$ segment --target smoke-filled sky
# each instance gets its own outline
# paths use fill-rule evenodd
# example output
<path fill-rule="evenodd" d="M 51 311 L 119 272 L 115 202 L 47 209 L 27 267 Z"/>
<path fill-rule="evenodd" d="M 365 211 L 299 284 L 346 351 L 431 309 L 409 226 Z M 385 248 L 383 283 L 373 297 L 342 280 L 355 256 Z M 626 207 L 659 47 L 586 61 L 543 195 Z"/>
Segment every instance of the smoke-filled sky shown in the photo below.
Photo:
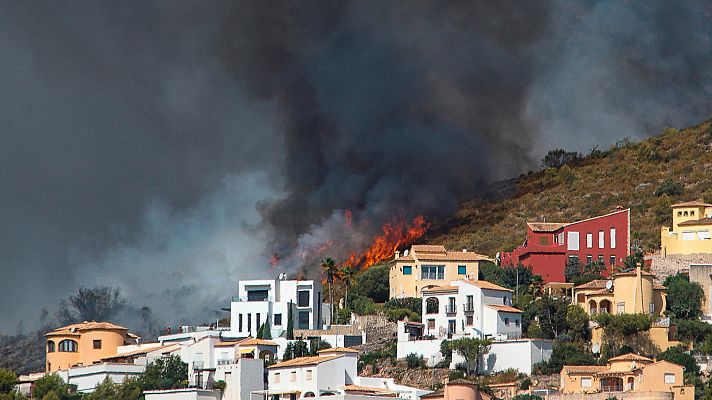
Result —
<path fill-rule="evenodd" d="M 2 272 L 0 331 L 11 332 L 19 321 L 33 327 L 43 306 L 53 313 L 57 302 L 83 285 L 119 285 L 134 304 L 151 306 L 162 322 L 196 322 L 213 319 L 240 279 L 271 276 L 268 259 L 276 253 L 282 261 L 277 269 L 293 272 L 303 267 L 300 254 L 333 238 L 355 249 L 365 245 L 381 223 L 422 213 L 432 218 L 444 214 L 481 189 L 482 184 L 538 167 L 542 154 L 555 146 L 585 152 L 595 145 L 605 147 L 623 137 L 644 137 L 669 126 L 680 127 L 709 118 L 712 101 L 712 4 L 708 1 L 507 1 L 483 2 L 426 0 L 404 1 L 125 1 L 77 1 L 0 2 L 0 268 Z M 344 223 L 345 209 L 353 210 L 354 226 Z"/>

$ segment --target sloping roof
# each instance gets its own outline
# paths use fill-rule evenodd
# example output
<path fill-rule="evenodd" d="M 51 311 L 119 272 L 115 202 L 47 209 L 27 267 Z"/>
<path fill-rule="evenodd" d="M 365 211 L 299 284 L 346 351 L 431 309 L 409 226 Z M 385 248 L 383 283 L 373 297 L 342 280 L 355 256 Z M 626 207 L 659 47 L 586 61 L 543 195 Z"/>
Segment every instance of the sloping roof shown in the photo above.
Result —
<path fill-rule="evenodd" d="M 102 360 L 106 360 L 113 359 L 129 357 L 139 355 L 147 354 L 147 353 L 173 346 L 174 345 L 164 345 L 162 346 L 148 347 L 135 350 L 127 352 L 114 354 L 114 355 L 102 358 Z"/>
<path fill-rule="evenodd" d="M 232 347 L 241 343 L 244 341 L 248 340 L 246 339 L 239 339 L 241 340 L 226 341 L 222 341 L 215 344 L 214 347 Z"/>
<path fill-rule="evenodd" d="M 241 342 L 239 342 L 239 346 L 254 346 L 258 345 L 267 346 L 277 346 L 279 345 L 275 342 L 270 340 L 260 339 L 248 339 Z"/>
<path fill-rule="evenodd" d="M 644 361 L 653 362 L 653 360 L 649 358 L 632 353 L 628 353 L 626 354 L 614 357 L 608 359 L 608 362 L 615 361 Z"/>
<path fill-rule="evenodd" d="M 635 269 L 625 272 L 621 272 L 610 275 L 611 278 L 619 276 L 633 276 L 637 275 L 637 273 Z M 649 271 L 642 269 L 641 270 L 641 275 L 644 276 L 655 276 L 655 274 Z"/>
<path fill-rule="evenodd" d="M 279 363 L 268 367 L 268 369 L 282 368 L 285 367 L 293 367 L 311 365 L 315 365 L 342 357 L 344 355 L 332 355 L 330 356 L 317 356 L 301 357 Z"/>
<path fill-rule="evenodd" d="M 453 291 L 457 292 L 459 288 L 456 286 L 452 286 L 449 285 L 445 286 L 439 286 L 421 290 L 424 293 L 447 292 L 451 292 Z"/>
<path fill-rule="evenodd" d="M 397 393 L 387 389 L 383 388 L 379 388 L 373 387 L 348 384 L 340 388 L 348 392 L 356 392 L 375 393 L 384 395 L 391 394 L 395 394 Z"/>
<path fill-rule="evenodd" d="M 396 259 L 393 260 L 397 261 L 402 261 L 411 262 L 415 261 L 415 260 L 411 254 L 410 254 L 406 256 L 401 256 Z"/>
<path fill-rule="evenodd" d="M 706 203 L 702 201 L 698 200 L 694 200 L 696 201 L 683 202 L 674 204 L 671 206 L 672 208 L 689 207 L 712 207 L 712 204 Z"/>
<path fill-rule="evenodd" d="M 678 224 L 678 226 L 687 226 L 706 225 L 711 225 L 712 223 L 712 218 L 700 218 L 702 219 L 685 221 Z"/>
<path fill-rule="evenodd" d="M 441 389 L 434 392 L 423 395 L 420 396 L 421 400 L 423 398 L 425 398 L 444 397 L 444 391 Z"/>
<path fill-rule="evenodd" d="M 513 290 L 503 287 L 487 281 L 483 280 L 463 280 L 466 282 L 482 289 L 486 289 L 493 290 L 513 292 Z"/>
<path fill-rule="evenodd" d="M 497 310 L 498 311 L 516 313 L 521 313 L 524 311 L 517 309 L 517 308 L 505 305 L 485 305 L 486 307 Z"/>
<path fill-rule="evenodd" d="M 449 251 L 444 254 L 431 253 L 421 254 L 417 254 L 418 259 L 424 261 L 492 261 L 492 259 L 488 256 L 472 252 L 465 252 Z"/>
<path fill-rule="evenodd" d="M 527 222 L 527 226 L 534 232 L 554 232 L 570 224 L 571 223 L 557 223 L 535 222 Z"/>
<path fill-rule="evenodd" d="M 124 327 L 120 326 L 107 322 L 85 321 L 84 322 L 75 324 L 68 325 L 64 327 L 58 328 L 54 330 L 47 333 L 46 336 L 55 335 L 61 335 L 77 333 L 84 331 L 93 330 L 113 330 L 128 331 L 128 329 Z"/>
<path fill-rule="evenodd" d="M 604 371 L 609 368 L 605 366 L 590 366 L 574 365 L 570 366 L 564 365 L 561 371 L 570 374 L 588 374 L 588 373 L 592 374 Z"/>
<path fill-rule="evenodd" d="M 457 379 L 450 381 L 446 384 L 451 385 L 475 385 L 475 383 L 471 381 L 464 379 Z"/>
<path fill-rule="evenodd" d="M 573 288 L 577 289 L 602 289 L 606 288 L 606 284 L 607 280 L 602 280 L 598 279 L 600 280 L 593 280 L 589 282 L 578 285 Z"/>
<path fill-rule="evenodd" d="M 318 354 L 333 353 L 359 353 L 359 351 L 355 349 L 343 347 L 336 347 L 334 348 L 330 348 L 317 351 Z"/>
<path fill-rule="evenodd" d="M 422 253 L 445 253 L 446 251 L 445 247 L 441 245 L 412 245 L 411 247 L 411 251 Z"/>

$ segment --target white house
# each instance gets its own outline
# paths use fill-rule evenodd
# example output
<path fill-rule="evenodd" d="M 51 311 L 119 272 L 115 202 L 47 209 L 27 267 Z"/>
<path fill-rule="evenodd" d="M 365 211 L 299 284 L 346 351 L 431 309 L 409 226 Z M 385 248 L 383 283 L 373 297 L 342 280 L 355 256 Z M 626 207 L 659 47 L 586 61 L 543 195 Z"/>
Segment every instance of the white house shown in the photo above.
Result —
<path fill-rule="evenodd" d="M 155 390 L 143 392 L 145 396 L 145 400 L 221 400 L 221 393 L 217 390 L 209 390 L 194 388 L 187 388 L 183 389 Z"/>
<path fill-rule="evenodd" d="M 459 280 L 451 282 L 451 285 L 431 288 L 422 290 L 422 302 L 424 330 L 422 336 L 431 336 L 437 338 L 451 338 L 455 336 L 486 337 L 500 339 L 506 339 L 517 338 L 521 336 L 521 315 L 522 311 L 512 307 L 512 290 L 497 285 L 486 281 Z"/>
<path fill-rule="evenodd" d="M 323 318 L 323 289 L 320 282 L 312 280 L 290 280 L 279 279 L 275 280 L 250 280 L 240 281 L 238 285 L 238 296 L 233 297 L 231 304 L 231 328 L 224 336 L 233 337 L 255 337 L 260 326 L 266 322 L 270 323 L 272 337 L 279 337 L 287 330 L 288 318 L 291 312 L 294 329 L 321 329 L 324 323 Z"/>
<path fill-rule="evenodd" d="M 268 367 L 268 390 L 260 393 L 256 393 L 275 399 L 294 400 L 298 398 L 329 396 L 330 400 L 334 396 L 344 396 L 348 399 L 358 398 L 362 396 L 372 399 L 377 398 L 389 398 L 398 397 L 406 399 L 417 400 L 419 396 L 430 392 L 414 388 L 395 384 L 392 379 L 374 378 L 366 378 L 357 376 L 358 351 L 347 348 L 335 348 L 320 351 L 318 356 L 297 358 L 279 363 Z"/>

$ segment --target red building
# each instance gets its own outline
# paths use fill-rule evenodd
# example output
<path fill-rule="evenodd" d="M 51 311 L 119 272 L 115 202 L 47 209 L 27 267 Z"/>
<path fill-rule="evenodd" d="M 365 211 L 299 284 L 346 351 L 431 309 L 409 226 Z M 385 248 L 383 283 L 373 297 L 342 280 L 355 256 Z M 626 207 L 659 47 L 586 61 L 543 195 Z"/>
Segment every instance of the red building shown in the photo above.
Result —
<path fill-rule="evenodd" d="M 520 262 L 524 265 L 531 267 L 534 274 L 541 275 L 545 282 L 565 282 L 564 271 L 568 260 L 575 261 L 584 266 L 596 261 L 604 262 L 608 267 L 604 273 L 607 276 L 612 266 L 620 264 L 630 253 L 630 209 L 618 209 L 616 212 L 571 223 L 559 223 L 531 222 L 527 223 L 527 237 L 525 243 L 511 252 L 501 253 L 501 265 L 516 265 Z"/>

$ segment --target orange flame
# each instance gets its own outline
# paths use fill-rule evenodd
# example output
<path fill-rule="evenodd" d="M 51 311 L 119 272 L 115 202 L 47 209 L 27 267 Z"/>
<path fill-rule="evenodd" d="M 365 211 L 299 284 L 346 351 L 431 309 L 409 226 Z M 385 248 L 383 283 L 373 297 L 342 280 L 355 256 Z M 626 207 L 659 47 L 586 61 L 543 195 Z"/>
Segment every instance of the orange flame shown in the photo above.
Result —
<path fill-rule="evenodd" d="M 385 224 L 382 228 L 382 234 L 375 237 L 368 249 L 361 254 L 352 253 L 348 259 L 343 262 L 345 266 L 355 267 L 363 270 L 367 269 L 376 264 L 393 256 L 395 251 L 400 248 L 410 245 L 423 235 L 429 227 L 429 225 L 423 216 L 417 216 L 413 220 L 410 226 L 404 221 Z"/>

